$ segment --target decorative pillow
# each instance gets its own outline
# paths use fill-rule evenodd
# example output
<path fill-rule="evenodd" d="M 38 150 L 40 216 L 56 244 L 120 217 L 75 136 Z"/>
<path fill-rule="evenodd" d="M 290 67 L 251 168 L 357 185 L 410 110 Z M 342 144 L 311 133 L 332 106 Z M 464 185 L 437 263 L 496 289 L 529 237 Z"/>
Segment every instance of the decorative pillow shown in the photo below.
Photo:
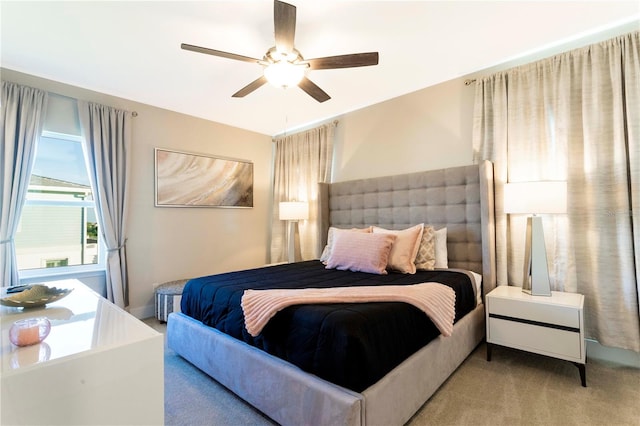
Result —
<path fill-rule="evenodd" d="M 331 254 L 332 247 L 333 243 L 335 230 L 347 230 L 339 228 L 330 227 L 328 231 L 327 239 L 327 243 L 319 260 L 325 264 L 325 265 Z M 368 233 L 372 233 L 372 227 L 370 226 L 365 228 L 354 228 L 348 229 L 348 231 Z"/>
<path fill-rule="evenodd" d="M 417 270 L 433 270 L 435 267 L 435 229 L 431 226 L 425 225 L 419 247 L 418 252 L 416 256 L 415 263 Z"/>
<path fill-rule="evenodd" d="M 416 270 L 415 259 L 418 251 L 424 228 L 424 224 L 420 224 L 403 230 L 389 230 L 374 226 L 373 231 L 374 234 L 391 234 L 397 237 L 391 250 L 387 267 L 400 272 L 410 274 L 415 274 Z"/>
<path fill-rule="evenodd" d="M 396 237 L 390 234 L 378 234 L 346 231 L 337 229 L 334 233 L 333 245 L 331 254 L 327 262 L 326 269 L 333 269 L 346 270 L 373 273 L 382 275 L 387 273 L 386 268 L 390 252 Z"/>
<path fill-rule="evenodd" d="M 448 262 L 447 239 L 447 227 L 435 231 L 435 268 L 448 268 Z"/>

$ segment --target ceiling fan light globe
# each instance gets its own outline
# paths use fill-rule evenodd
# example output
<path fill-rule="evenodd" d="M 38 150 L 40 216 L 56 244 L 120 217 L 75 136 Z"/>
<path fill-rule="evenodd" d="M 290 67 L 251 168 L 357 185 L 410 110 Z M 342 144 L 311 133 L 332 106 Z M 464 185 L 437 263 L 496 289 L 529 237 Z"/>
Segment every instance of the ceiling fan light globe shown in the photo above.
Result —
<path fill-rule="evenodd" d="M 301 64 L 297 65 L 284 61 L 276 62 L 269 65 L 264 69 L 264 75 L 268 82 L 274 86 L 280 88 L 285 88 L 298 85 L 304 76 L 307 66 Z"/>

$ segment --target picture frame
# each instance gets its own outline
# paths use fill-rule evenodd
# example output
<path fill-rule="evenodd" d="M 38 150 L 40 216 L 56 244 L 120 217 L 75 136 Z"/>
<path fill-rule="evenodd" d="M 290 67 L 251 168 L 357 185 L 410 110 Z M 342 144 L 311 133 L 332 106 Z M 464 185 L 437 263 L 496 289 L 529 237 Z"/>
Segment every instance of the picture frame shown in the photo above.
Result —
<path fill-rule="evenodd" d="M 154 148 L 155 168 L 155 207 L 210 207 L 233 208 L 253 208 L 253 163 L 249 161 L 195 153 L 184 152 L 160 148 Z"/>

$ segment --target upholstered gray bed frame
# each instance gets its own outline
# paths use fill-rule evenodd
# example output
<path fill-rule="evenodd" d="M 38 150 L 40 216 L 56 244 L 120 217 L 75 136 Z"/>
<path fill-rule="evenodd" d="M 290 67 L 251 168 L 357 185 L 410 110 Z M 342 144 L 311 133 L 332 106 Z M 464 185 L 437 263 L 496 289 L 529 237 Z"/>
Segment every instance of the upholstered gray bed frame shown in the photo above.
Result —
<path fill-rule="evenodd" d="M 470 313 L 456 323 L 451 337 L 439 337 L 414 354 L 376 383 L 359 394 L 309 374 L 286 362 L 228 336 L 181 313 L 171 313 L 168 323 L 168 344 L 172 349 L 278 423 L 288 425 L 402 425 L 411 417 L 465 359 L 482 340 L 485 333 L 484 305 L 480 304 Z M 493 170 L 491 163 L 401 175 L 321 185 L 322 236 L 330 225 L 343 228 L 376 225 L 392 229 L 400 229 L 420 223 L 432 224 L 436 229 L 447 227 L 449 268 L 468 269 L 483 275 L 483 296 L 495 287 L 495 256 Z"/>

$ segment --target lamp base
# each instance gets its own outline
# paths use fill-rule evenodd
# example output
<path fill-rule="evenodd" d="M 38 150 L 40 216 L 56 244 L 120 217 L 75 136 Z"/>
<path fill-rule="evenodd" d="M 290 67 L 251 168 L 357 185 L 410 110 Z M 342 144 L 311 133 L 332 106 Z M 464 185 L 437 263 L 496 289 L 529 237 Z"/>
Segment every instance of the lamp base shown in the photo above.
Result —
<path fill-rule="evenodd" d="M 550 284 L 543 229 L 541 216 L 532 216 L 527 219 L 527 224 L 525 254 L 524 272 L 523 281 L 523 292 L 536 296 L 551 296 Z"/>
<path fill-rule="evenodd" d="M 288 262 L 291 263 L 297 262 L 302 260 L 301 256 L 301 252 L 299 240 L 299 234 L 298 221 L 291 220 L 288 224 Z"/>

